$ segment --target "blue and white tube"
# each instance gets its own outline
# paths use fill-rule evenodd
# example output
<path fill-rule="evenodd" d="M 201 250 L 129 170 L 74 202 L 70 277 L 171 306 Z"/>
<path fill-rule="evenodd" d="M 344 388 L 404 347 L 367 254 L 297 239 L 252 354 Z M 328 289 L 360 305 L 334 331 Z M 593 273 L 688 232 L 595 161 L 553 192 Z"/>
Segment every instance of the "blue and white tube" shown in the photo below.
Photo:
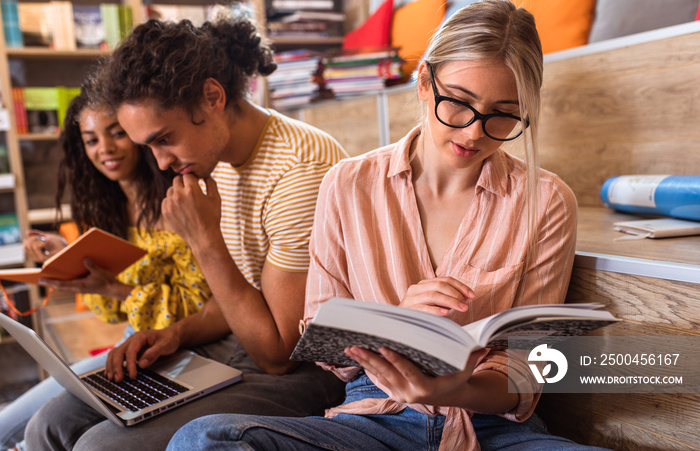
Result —
<path fill-rule="evenodd" d="M 700 221 L 700 175 L 625 175 L 610 178 L 604 182 L 600 194 L 602 202 L 606 207 L 616 210 L 631 213 L 667 216 L 691 220 Z"/>

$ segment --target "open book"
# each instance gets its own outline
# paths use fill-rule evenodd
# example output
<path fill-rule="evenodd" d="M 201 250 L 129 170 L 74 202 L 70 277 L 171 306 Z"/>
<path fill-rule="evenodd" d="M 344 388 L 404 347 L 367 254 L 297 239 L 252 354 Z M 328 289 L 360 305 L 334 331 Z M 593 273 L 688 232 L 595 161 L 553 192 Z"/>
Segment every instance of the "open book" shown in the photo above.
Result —
<path fill-rule="evenodd" d="M 83 262 L 87 257 L 96 265 L 117 274 L 145 255 L 146 251 L 131 243 L 117 236 L 97 228 L 91 228 L 66 247 L 45 261 L 41 268 L 19 268 L 0 270 L 0 279 L 27 283 L 38 284 L 39 278 L 51 278 L 69 280 L 83 277 L 89 273 Z"/>
<path fill-rule="evenodd" d="M 481 348 L 495 348 L 504 349 L 508 347 L 508 337 L 561 337 L 581 335 L 619 320 L 607 311 L 597 310 L 602 304 L 533 305 L 513 308 L 461 327 L 449 319 L 428 313 L 392 305 L 372 303 L 340 298 L 334 298 L 322 304 L 315 316 L 306 328 L 290 358 L 296 360 L 331 363 L 340 365 L 357 366 L 357 362 L 344 354 L 344 349 L 351 346 L 358 346 L 378 352 L 381 347 L 387 347 L 410 359 L 430 374 L 443 375 L 463 369 L 471 353 Z"/>

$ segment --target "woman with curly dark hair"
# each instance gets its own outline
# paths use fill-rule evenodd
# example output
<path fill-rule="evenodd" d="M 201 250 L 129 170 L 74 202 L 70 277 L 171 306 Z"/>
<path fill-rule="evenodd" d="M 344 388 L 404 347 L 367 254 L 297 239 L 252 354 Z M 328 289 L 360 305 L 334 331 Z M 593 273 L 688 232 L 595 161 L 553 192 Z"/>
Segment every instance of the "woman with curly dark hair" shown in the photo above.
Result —
<path fill-rule="evenodd" d="M 99 318 L 109 323 L 128 322 L 125 338 L 140 330 L 161 329 L 201 309 L 212 294 L 188 244 L 168 227 L 161 213 L 161 205 L 175 173 L 160 171 L 151 152 L 146 148 L 134 144 L 119 123 L 111 110 L 94 98 L 94 88 L 85 83 L 80 94 L 71 103 L 66 114 L 64 129 L 59 139 L 62 152 L 56 201 L 60 205 L 66 186 L 71 188 L 71 214 L 81 233 L 92 227 L 98 227 L 127 239 L 148 251 L 147 255 L 117 275 L 86 261 L 90 274 L 84 278 L 68 281 L 46 279 L 41 285 L 79 293 L 82 300 Z M 38 408 L 62 390 L 52 379 L 41 383 L 0 413 L 0 441 L 4 450 L 13 441 L 19 439 L 25 424 Z M 67 245 L 59 234 L 30 231 L 24 243 L 29 257 L 41 263 Z M 80 373 L 105 364 L 106 354 L 81 361 L 75 369 Z"/>
<path fill-rule="evenodd" d="M 107 112 L 106 107 L 95 106 L 84 92 L 72 100 L 66 115 L 65 126 L 59 142 L 64 155 L 59 166 L 56 202 L 59 206 L 68 185 L 71 192 L 71 214 L 81 233 L 86 232 L 86 226 L 97 227 L 127 239 L 129 226 L 142 226 L 148 229 L 162 223 L 161 212 L 161 203 L 174 177 L 172 171 L 160 172 L 152 154 L 145 147 L 134 145 L 118 123 L 114 114 Z M 93 152 L 89 154 L 88 149 L 95 149 L 100 141 L 95 131 L 87 131 L 80 125 L 100 120 L 109 121 L 109 130 L 115 142 L 123 142 L 126 149 L 134 148 L 134 161 L 124 177 L 119 177 L 120 165 L 93 163 Z M 130 219 L 130 213 L 138 215 Z M 134 186 L 130 189 L 124 189 L 125 186 Z"/>
<path fill-rule="evenodd" d="M 71 188 L 71 212 L 81 234 L 91 227 L 98 227 L 129 240 L 147 250 L 148 254 L 117 276 L 88 262 L 89 276 L 75 280 L 43 280 L 41 285 L 82 294 L 83 302 L 105 321 L 111 324 L 129 320 L 128 336 L 134 331 L 163 328 L 200 309 L 211 293 L 190 248 L 181 237 L 171 231 L 161 213 L 161 204 L 174 177 L 174 173 L 160 171 L 151 152 L 146 148 L 134 144 L 109 109 L 92 98 L 91 88 L 84 87 L 82 93 L 71 102 L 66 115 L 65 125 L 60 141 L 63 157 L 60 163 L 56 201 L 59 206 L 67 185 Z M 59 251 L 65 244 L 58 235 L 33 231 L 25 241 L 25 248 L 35 261 L 42 261 Z"/>
<path fill-rule="evenodd" d="M 318 189 L 325 173 L 346 154 L 337 142 L 326 133 L 251 102 L 248 94 L 251 79 L 269 74 L 276 68 L 272 51 L 251 22 L 244 18 L 221 18 L 197 28 L 188 21 L 165 23 L 151 20 L 136 27 L 129 37 L 117 48 L 100 72 L 103 99 L 115 110 L 120 124 L 136 143 L 149 146 L 162 170 L 173 169 L 177 174 L 162 204 L 163 217 L 191 247 L 214 294 L 202 310 L 162 330 L 139 331 L 109 353 L 106 375 L 118 381 L 179 348 L 187 347 L 244 371 L 243 381 L 196 401 L 124 430 L 67 393 L 52 399 L 29 423 L 26 436 L 31 449 L 164 449 L 173 433 L 188 421 L 212 413 L 236 412 L 300 416 L 319 412 L 342 399 L 342 384 L 313 364 L 293 362 L 288 359 L 299 337 L 297 325 L 303 314 L 309 258 L 309 243 Z"/>

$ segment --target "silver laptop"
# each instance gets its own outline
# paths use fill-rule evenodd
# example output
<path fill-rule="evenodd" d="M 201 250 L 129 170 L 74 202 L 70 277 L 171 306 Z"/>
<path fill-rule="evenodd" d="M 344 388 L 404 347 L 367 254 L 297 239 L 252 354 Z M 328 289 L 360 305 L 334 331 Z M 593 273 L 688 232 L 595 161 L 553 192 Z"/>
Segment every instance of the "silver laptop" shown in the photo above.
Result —
<path fill-rule="evenodd" d="M 77 376 L 71 369 L 36 332 L 4 314 L 0 314 L 0 326 L 12 335 L 21 346 L 50 374 L 68 391 L 115 423 L 124 426 L 130 426 L 241 380 L 242 376 L 241 371 L 198 355 L 190 351 L 182 350 L 164 359 L 159 360 L 145 371 L 140 370 L 139 376 L 135 379 L 126 378 L 123 382 L 116 384 L 102 376 L 104 368 L 97 369 Z"/>

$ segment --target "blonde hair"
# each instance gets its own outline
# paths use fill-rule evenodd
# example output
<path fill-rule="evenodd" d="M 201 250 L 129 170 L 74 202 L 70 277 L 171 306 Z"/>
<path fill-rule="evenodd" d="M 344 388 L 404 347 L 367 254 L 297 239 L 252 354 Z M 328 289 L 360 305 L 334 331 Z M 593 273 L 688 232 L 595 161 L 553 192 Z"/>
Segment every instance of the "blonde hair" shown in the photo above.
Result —
<path fill-rule="evenodd" d="M 503 62 L 514 74 L 522 119 L 529 121 L 529 126 L 524 129 L 522 139 L 527 171 L 527 201 L 529 245 L 531 253 L 536 250 L 538 162 L 537 153 L 537 135 L 540 104 L 540 93 L 543 77 L 543 55 L 540 41 L 532 14 L 524 9 L 518 8 L 509 0 L 482 0 L 461 9 L 446 20 L 433 37 L 423 59 L 430 64 L 437 73 L 443 64 L 453 61 L 468 61 L 485 60 Z"/>

